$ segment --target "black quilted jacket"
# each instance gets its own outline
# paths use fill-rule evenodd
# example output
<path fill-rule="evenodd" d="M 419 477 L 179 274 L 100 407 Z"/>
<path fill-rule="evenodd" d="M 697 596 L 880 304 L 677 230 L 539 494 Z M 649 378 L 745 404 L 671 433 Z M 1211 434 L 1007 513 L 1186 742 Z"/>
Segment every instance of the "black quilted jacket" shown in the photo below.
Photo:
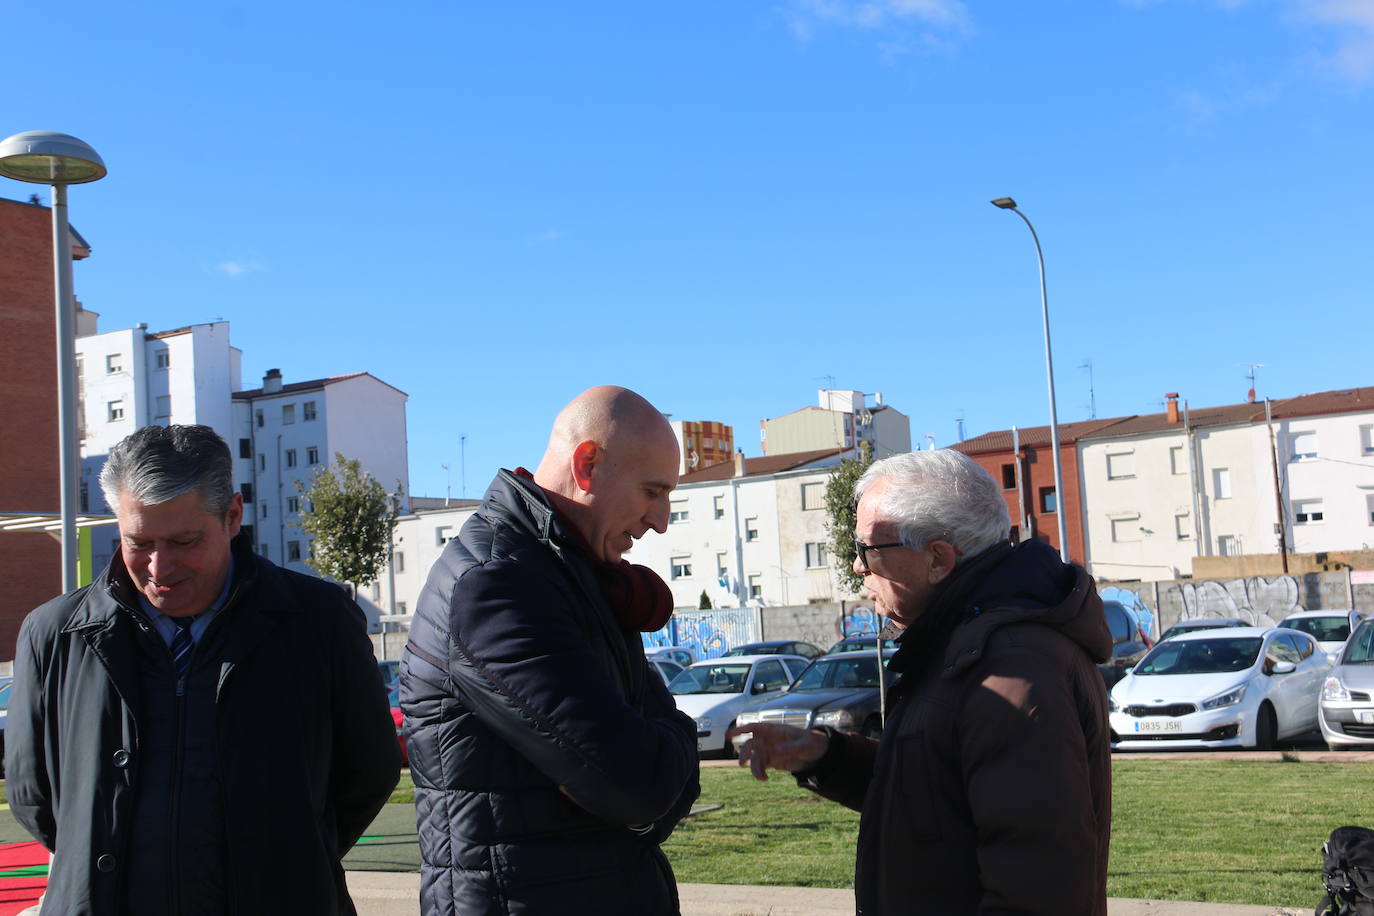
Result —
<path fill-rule="evenodd" d="M 423 914 L 580 914 L 652 916 L 678 913 L 675 881 L 659 845 L 688 810 L 699 792 L 694 723 L 675 707 L 661 680 L 649 671 L 637 632 L 621 628 L 597 586 L 590 558 L 569 539 L 538 486 L 503 470 L 488 490 L 481 508 L 449 544 L 432 570 L 418 603 L 400 676 L 422 858 L 421 909 Z"/>

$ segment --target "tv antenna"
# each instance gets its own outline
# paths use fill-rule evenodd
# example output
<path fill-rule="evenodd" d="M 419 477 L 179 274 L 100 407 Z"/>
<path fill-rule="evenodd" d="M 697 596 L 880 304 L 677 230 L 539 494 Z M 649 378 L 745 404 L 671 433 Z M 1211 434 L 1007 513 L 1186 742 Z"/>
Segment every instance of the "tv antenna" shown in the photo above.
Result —
<path fill-rule="evenodd" d="M 1249 389 L 1247 395 L 1247 403 L 1255 403 L 1256 399 L 1256 368 L 1263 368 L 1266 364 L 1252 363 L 1245 364 L 1249 370 L 1246 377 L 1249 381 Z"/>
<path fill-rule="evenodd" d="M 1095 394 L 1093 380 L 1093 364 L 1090 358 L 1081 363 L 1078 368 L 1087 370 L 1089 382 L 1089 405 L 1090 415 L 1089 419 L 1095 419 L 1096 415 L 1095 404 Z"/>

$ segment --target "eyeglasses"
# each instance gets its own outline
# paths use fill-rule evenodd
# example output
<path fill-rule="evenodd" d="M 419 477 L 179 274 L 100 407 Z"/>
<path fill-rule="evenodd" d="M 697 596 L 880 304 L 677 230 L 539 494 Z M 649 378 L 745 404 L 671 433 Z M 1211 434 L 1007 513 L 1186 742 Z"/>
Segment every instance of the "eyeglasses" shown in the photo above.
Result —
<path fill-rule="evenodd" d="M 894 542 L 872 545 L 866 544 L 861 540 L 856 538 L 854 543 L 859 563 L 860 569 L 865 572 L 871 571 L 871 567 L 867 561 L 866 556 L 867 552 L 873 550 L 879 550 L 889 548 L 907 546 L 900 542 Z"/>

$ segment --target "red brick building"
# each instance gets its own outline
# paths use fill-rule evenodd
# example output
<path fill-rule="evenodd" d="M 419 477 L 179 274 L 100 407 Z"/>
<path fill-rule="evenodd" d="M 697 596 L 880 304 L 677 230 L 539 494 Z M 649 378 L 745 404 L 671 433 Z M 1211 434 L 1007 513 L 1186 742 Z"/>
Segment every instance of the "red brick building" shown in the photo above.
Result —
<path fill-rule="evenodd" d="M 1066 511 L 1066 529 L 1069 557 L 1080 564 L 1085 556 L 1081 493 L 1076 444 L 1079 438 L 1121 422 L 1121 418 L 1065 423 L 1059 426 L 1060 458 L 1064 492 L 1056 495 L 1049 426 L 1030 427 L 1015 431 L 1017 449 L 1013 449 L 1013 430 L 1002 430 L 988 433 L 950 446 L 971 457 L 1001 483 L 1011 519 L 1014 540 L 1039 539 L 1059 550 L 1058 511 Z"/>
<path fill-rule="evenodd" d="M 58 460 L 58 420 L 56 387 L 54 293 L 51 210 L 41 205 L 0 198 L 0 402 L 4 408 L 4 430 L 0 432 L 0 512 L 57 513 L 60 508 Z M 44 532 L 8 532 L 0 536 L 0 660 L 12 660 L 19 624 L 30 610 L 61 592 L 61 553 L 59 540 Z M 73 231 L 73 257 L 80 260 L 90 252 Z"/>

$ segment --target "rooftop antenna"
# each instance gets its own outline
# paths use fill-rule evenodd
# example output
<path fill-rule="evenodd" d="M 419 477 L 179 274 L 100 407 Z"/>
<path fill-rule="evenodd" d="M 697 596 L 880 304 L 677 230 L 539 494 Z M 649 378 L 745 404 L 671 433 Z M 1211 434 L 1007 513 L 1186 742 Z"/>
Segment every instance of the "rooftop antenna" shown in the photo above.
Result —
<path fill-rule="evenodd" d="M 1078 368 L 1082 369 L 1086 368 L 1088 372 L 1089 384 L 1089 403 L 1090 415 L 1089 419 L 1095 419 L 1096 415 L 1095 404 L 1095 394 L 1093 382 L 1093 364 L 1090 358 L 1081 363 Z"/>
<path fill-rule="evenodd" d="M 964 411 L 961 407 L 959 414 L 956 418 L 956 422 L 958 441 L 965 441 L 965 420 Z"/>
<path fill-rule="evenodd" d="M 1256 374 L 1255 370 L 1258 368 L 1263 368 L 1265 364 L 1251 363 L 1246 365 L 1249 370 L 1246 376 L 1250 383 L 1247 398 L 1247 403 L 1255 403 L 1256 399 Z"/>
<path fill-rule="evenodd" d="M 936 438 L 934 434 L 927 433 L 924 436 L 928 441 L 927 451 L 932 451 L 936 450 L 935 440 Z"/>
<path fill-rule="evenodd" d="M 463 499 L 466 499 L 466 489 L 465 452 L 466 434 L 461 434 L 460 439 L 460 483 L 461 487 L 460 491 Z"/>
<path fill-rule="evenodd" d="M 446 487 L 445 508 L 449 507 L 451 499 L 451 484 L 450 465 L 446 464 L 441 464 L 441 468 L 446 472 Z"/>

